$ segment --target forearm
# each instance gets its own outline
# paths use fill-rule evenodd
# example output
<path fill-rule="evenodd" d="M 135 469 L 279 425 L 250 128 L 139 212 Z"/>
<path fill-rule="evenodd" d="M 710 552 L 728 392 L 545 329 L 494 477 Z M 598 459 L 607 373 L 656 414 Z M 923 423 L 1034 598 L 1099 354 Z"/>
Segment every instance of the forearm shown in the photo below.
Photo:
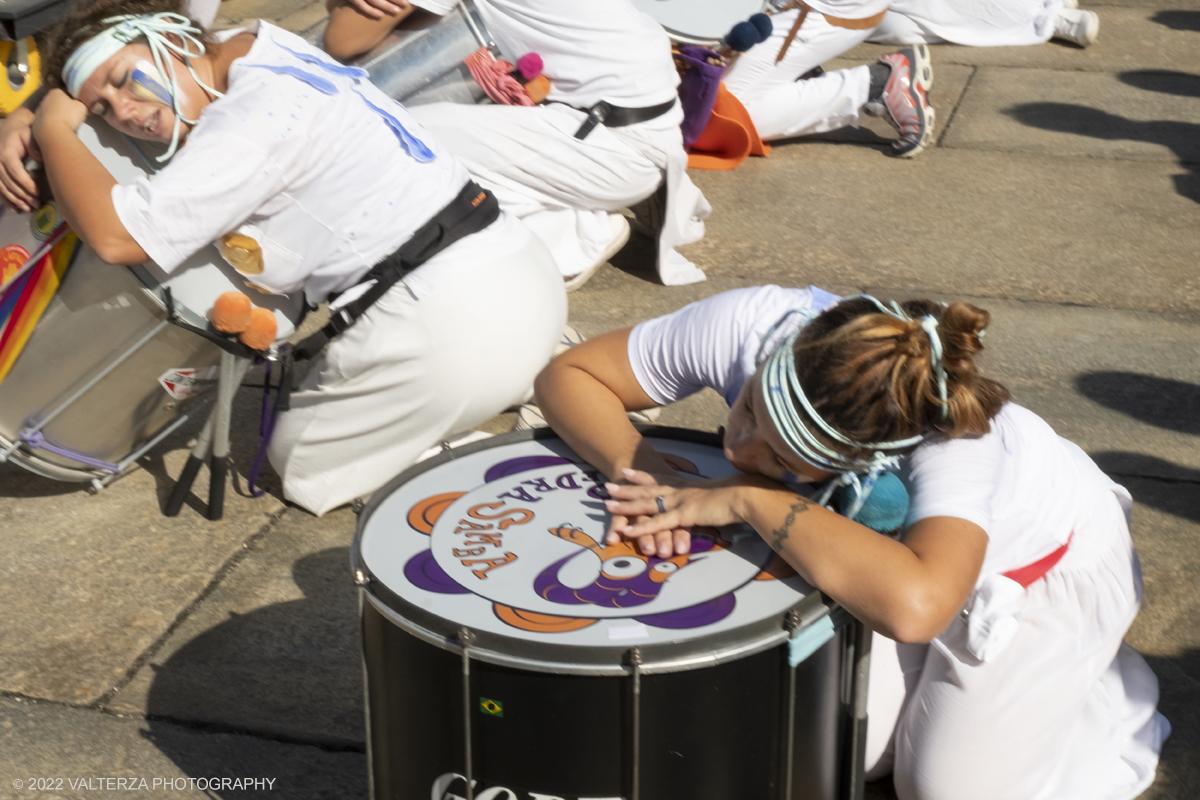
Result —
<path fill-rule="evenodd" d="M 148 256 L 127 231 L 116 212 L 112 197 L 112 189 L 116 184 L 115 179 L 68 126 L 61 124 L 47 124 L 38 131 L 38 143 L 44 157 L 47 177 L 60 210 L 78 236 L 107 263 L 134 264 L 148 260 Z"/>
<path fill-rule="evenodd" d="M 967 581 L 946 581 L 947 560 L 935 549 L 923 558 L 907 545 L 882 535 L 765 480 L 747 480 L 737 489 L 736 514 L 750 524 L 806 581 L 819 588 L 871 628 L 897 641 L 924 642 L 939 634 L 958 611 L 974 579 L 970 576 Z"/>
<path fill-rule="evenodd" d="M 623 402 L 613 391 L 585 370 L 575 366 L 554 362 L 544 370 L 535 383 L 535 396 L 540 409 L 550 425 L 576 453 L 613 480 L 622 481 L 621 469 L 632 468 L 658 474 L 671 473 L 671 469 L 656 451 L 650 448 L 629 420 Z"/>
<path fill-rule="evenodd" d="M 330 10 L 330 15 L 323 39 L 324 49 L 333 57 L 342 60 L 349 60 L 374 48 L 401 22 L 413 13 L 415 7 L 410 5 L 399 7 L 395 13 L 380 11 L 380 18 L 370 18 L 350 5 L 336 4 Z"/>

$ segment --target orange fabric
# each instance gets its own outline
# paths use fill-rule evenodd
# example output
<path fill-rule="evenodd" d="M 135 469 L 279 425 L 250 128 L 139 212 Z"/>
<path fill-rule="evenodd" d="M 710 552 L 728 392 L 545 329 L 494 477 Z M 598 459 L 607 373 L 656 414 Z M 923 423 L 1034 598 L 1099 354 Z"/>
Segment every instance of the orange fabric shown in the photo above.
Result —
<path fill-rule="evenodd" d="M 771 147 L 761 140 L 747 111 L 737 98 L 721 82 L 709 122 L 701 136 L 690 148 L 688 166 L 692 168 L 714 170 L 732 170 L 750 156 L 767 156 Z"/>

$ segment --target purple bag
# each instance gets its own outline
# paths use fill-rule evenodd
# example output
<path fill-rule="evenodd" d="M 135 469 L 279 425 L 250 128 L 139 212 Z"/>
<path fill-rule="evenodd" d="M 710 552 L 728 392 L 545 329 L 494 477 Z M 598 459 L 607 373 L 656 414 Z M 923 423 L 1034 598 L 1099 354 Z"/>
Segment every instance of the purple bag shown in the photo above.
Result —
<path fill-rule="evenodd" d="M 727 66 L 727 59 L 710 49 L 695 45 L 683 45 L 676 51 L 675 58 L 680 74 L 679 96 L 684 115 L 681 127 L 685 149 L 690 147 L 701 136 L 709 121 L 721 81 Z"/>

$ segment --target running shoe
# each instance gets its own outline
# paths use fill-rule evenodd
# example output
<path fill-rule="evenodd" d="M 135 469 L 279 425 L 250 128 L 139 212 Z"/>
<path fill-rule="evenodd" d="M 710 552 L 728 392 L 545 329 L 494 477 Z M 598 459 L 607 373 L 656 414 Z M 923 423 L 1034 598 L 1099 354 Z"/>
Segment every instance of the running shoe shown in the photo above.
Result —
<path fill-rule="evenodd" d="M 1085 48 L 1097 40 L 1100 23 L 1098 15 L 1092 11 L 1063 8 L 1055 18 L 1055 28 L 1052 38 L 1068 41 Z"/>
<path fill-rule="evenodd" d="M 935 120 L 934 108 L 928 103 L 928 94 L 933 84 L 933 73 L 927 46 L 923 44 L 917 44 L 912 47 L 882 56 L 879 61 L 891 67 L 891 72 L 883 91 L 882 104 L 886 112 L 883 116 L 900 134 L 892 143 L 892 154 L 898 157 L 910 158 L 916 155 L 932 142 Z"/>

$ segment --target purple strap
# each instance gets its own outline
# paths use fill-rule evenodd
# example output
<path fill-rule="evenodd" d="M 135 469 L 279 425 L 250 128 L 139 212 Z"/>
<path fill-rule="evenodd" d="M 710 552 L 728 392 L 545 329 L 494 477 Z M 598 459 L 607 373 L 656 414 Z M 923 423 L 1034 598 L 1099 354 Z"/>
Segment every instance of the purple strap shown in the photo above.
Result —
<path fill-rule="evenodd" d="M 247 478 L 250 496 L 256 498 L 264 496 L 266 492 L 256 486 L 258 475 L 264 461 L 278 416 L 277 410 L 278 393 L 275 404 L 270 401 L 271 390 L 270 381 L 272 369 L 271 361 L 266 361 L 264 371 L 264 385 L 260 423 L 260 444 Z M 281 391 L 282 381 L 291 379 L 287 369 L 281 369 Z M 285 345 L 279 349 L 281 358 L 286 358 L 289 345 Z"/>
<path fill-rule="evenodd" d="M 118 464 L 89 457 L 66 448 L 59 447 L 47 442 L 43 434 L 39 431 L 21 432 L 18 437 L 30 448 L 43 450 L 72 459 L 83 464 L 114 473 L 118 473 L 122 470 Z"/>

